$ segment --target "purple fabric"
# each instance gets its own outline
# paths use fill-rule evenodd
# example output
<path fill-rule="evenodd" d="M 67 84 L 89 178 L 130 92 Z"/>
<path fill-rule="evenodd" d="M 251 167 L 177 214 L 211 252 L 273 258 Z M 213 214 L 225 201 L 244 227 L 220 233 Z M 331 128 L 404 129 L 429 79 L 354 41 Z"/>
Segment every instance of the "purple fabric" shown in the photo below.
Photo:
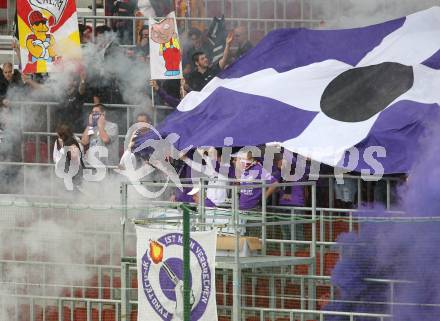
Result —
<path fill-rule="evenodd" d="M 245 189 L 240 189 L 239 208 L 242 210 L 249 210 L 256 207 L 260 202 L 262 198 L 262 188 L 249 188 Z M 244 170 L 241 176 L 241 179 L 263 180 L 267 183 L 273 183 L 277 181 L 271 174 L 264 170 L 263 166 L 259 163 L 256 163 L 245 170 Z M 255 182 L 240 182 L 241 187 L 248 185 L 255 185 Z"/>
<path fill-rule="evenodd" d="M 186 194 L 192 190 L 192 188 L 188 187 L 184 187 L 182 192 L 177 188 L 176 187 L 175 198 L 176 202 L 193 203 L 194 203 L 194 200 L 192 195 L 190 195 Z M 185 164 L 180 176 L 181 179 L 186 179 L 191 178 L 191 167 Z M 205 198 L 205 206 L 208 207 L 214 207 L 216 206 L 209 198 Z M 183 183 L 187 183 L 189 182 L 185 182 Z"/>
<path fill-rule="evenodd" d="M 180 189 L 176 188 L 175 197 L 176 201 L 179 202 L 193 203 L 193 197 L 189 195 L 186 194 L 192 190 L 192 188 L 190 187 L 184 187 L 182 192 Z M 181 179 L 187 179 L 191 178 L 191 168 L 187 165 L 185 164 L 180 176 Z M 187 183 L 186 181 L 183 183 Z"/>
<path fill-rule="evenodd" d="M 298 106 L 291 106 L 270 98 L 242 93 L 226 88 L 220 87 L 215 90 L 194 109 L 187 112 L 174 111 L 158 128 L 163 138 L 172 133 L 179 134 L 179 139 L 175 145 L 181 150 L 189 146 L 197 147 L 204 146 L 223 147 L 225 137 L 233 137 L 233 146 L 255 146 L 271 142 L 281 142 L 298 137 L 314 119 L 318 113 L 302 109 Z M 326 60 L 334 59 L 354 66 L 369 52 L 382 42 L 384 38 L 402 26 L 406 17 L 380 24 L 356 29 L 336 30 L 281 29 L 271 32 L 254 48 L 218 76 L 222 78 L 236 78 L 269 68 L 282 72 Z M 379 116 L 366 139 L 356 145 L 360 150 L 362 156 L 365 149 L 371 146 L 385 146 L 388 157 L 379 160 L 387 173 L 407 172 L 415 161 L 416 149 L 426 123 L 436 112 L 437 105 L 425 105 L 411 101 L 401 101 L 385 109 Z M 440 50 L 424 62 L 425 65 L 440 70 Z M 372 168 L 361 156 L 357 166 L 353 171 Z M 151 132 L 135 140 L 135 148 L 151 136 Z M 318 184 L 328 184 L 325 180 Z M 141 156 L 147 152 L 140 151 Z"/>
<path fill-rule="evenodd" d="M 435 54 L 423 62 L 422 64 L 426 66 L 437 70 L 440 69 L 440 50 L 438 50 Z"/>
<path fill-rule="evenodd" d="M 302 186 L 290 186 L 288 187 L 280 187 L 278 192 L 279 198 L 279 205 L 284 206 L 305 206 L 305 188 Z M 282 177 L 280 170 L 274 169 L 271 175 L 279 182 L 285 182 Z M 306 175 L 308 170 L 307 166 L 305 170 L 305 175 L 298 181 L 302 181 L 306 179 Z M 292 161 L 292 164 L 296 164 L 296 158 L 295 155 Z"/>
<path fill-rule="evenodd" d="M 284 206 L 304 206 L 305 204 L 305 190 L 303 186 L 292 186 L 289 193 L 284 190 L 281 190 L 279 196 L 279 205 Z"/>
<path fill-rule="evenodd" d="M 384 146 L 386 149 L 386 158 L 376 158 L 383 165 L 385 173 L 406 173 L 417 160 L 420 153 L 421 140 L 426 134 L 426 128 L 433 128 L 432 124 L 438 124 L 440 121 L 440 107 L 436 104 L 423 104 L 411 101 L 401 101 L 389 107 L 383 112 L 379 116 L 377 120 L 371 129 L 369 135 L 362 141 L 356 145 L 361 156 L 359 160 L 358 168 L 369 169 L 373 172 L 372 167 L 366 163 L 362 156 L 366 148 L 370 146 Z"/>
<path fill-rule="evenodd" d="M 268 68 L 273 68 L 279 72 L 283 72 L 289 70 L 314 63 L 330 59 L 338 60 L 354 66 L 370 51 L 375 47 L 388 35 L 403 25 L 405 18 L 401 18 L 392 21 L 362 28 L 339 30 L 320 30 L 298 29 L 279 29 L 271 32 L 254 48 L 247 52 L 245 56 L 238 60 L 229 68 L 223 71 L 219 76 L 221 78 L 236 78 L 261 70 Z"/>
<path fill-rule="evenodd" d="M 181 100 L 167 93 L 163 88 L 159 87 L 158 91 L 157 91 L 160 98 L 171 107 L 177 107 Z"/>
<path fill-rule="evenodd" d="M 170 115 L 158 129 L 164 137 L 171 133 L 178 133 L 180 137 L 175 146 L 180 150 L 190 146 L 210 146 L 219 147 L 223 146 L 225 137 L 229 136 L 234 138 L 233 146 L 253 146 L 271 141 L 283 141 L 298 136 L 318 113 L 303 110 L 266 97 L 250 95 L 220 87 L 196 108 L 190 112 L 183 112 L 177 111 Z M 261 129 L 264 124 L 264 130 Z"/>

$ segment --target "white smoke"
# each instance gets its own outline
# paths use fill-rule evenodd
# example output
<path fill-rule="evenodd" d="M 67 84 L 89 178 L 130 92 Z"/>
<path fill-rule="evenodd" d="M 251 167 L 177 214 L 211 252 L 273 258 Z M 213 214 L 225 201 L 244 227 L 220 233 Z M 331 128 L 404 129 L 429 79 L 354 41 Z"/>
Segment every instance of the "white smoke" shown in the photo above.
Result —
<path fill-rule="evenodd" d="M 312 3 L 314 19 L 320 19 L 324 21 L 323 28 L 347 28 L 360 27 L 378 23 L 398 18 L 439 5 L 439 2 L 435 0 L 375 0 L 337 0 L 333 1 L 319 0 L 314 0 Z"/>

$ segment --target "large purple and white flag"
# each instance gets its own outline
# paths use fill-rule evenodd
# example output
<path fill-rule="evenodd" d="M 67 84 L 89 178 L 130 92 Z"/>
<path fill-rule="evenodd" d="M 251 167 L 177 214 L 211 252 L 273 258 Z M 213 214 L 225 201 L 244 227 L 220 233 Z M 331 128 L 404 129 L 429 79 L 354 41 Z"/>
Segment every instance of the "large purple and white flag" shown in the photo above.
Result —
<path fill-rule="evenodd" d="M 138 284 L 138 321 L 183 321 L 183 234 L 179 231 L 154 229 L 136 226 L 137 242 Z M 190 282 L 191 294 L 190 298 L 191 308 L 191 320 L 196 321 L 217 320 L 217 312 L 215 292 L 215 280 L 216 230 L 204 232 L 191 232 L 190 245 Z"/>
<path fill-rule="evenodd" d="M 440 96 L 440 7 L 435 7 L 406 17 L 376 25 L 355 29 L 335 30 L 282 29 L 271 32 L 253 49 L 205 86 L 202 91 L 188 93 L 176 110 L 159 128 L 161 134 L 177 133 L 180 137 L 176 144 L 179 150 L 191 145 L 223 147 L 225 137 L 233 137 L 233 146 L 246 146 L 277 142 L 289 150 L 333 166 L 340 164 L 347 150 L 356 146 L 361 154 L 371 146 L 383 146 L 387 155 L 381 161 L 386 173 L 407 172 L 416 159 L 419 140 L 429 122 L 438 116 Z M 355 170 L 370 169 L 361 156 Z"/>

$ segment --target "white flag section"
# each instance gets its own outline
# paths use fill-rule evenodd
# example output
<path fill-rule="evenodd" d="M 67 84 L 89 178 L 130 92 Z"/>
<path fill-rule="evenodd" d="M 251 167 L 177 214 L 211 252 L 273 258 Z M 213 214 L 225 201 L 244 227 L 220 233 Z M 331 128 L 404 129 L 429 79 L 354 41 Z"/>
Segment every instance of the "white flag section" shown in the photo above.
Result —
<path fill-rule="evenodd" d="M 149 18 L 150 34 L 150 59 L 151 79 L 178 79 L 182 78 L 182 65 L 181 52 L 175 16 L 175 12 L 171 12 L 165 19 L 158 21 L 154 18 Z"/>
<path fill-rule="evenodd" d="M 136 226 L 137 240 L 138 286 L 138 321 L 160 321 L 183 320 L 183 235 L 180 231 L 152 229 Z M 191 321 L 217 320 L 217 313 L 215 291 L 215 266 L 216 244 L 216 230 L 206 232 L 191 232 L 190 247 L 190 274 L 191 302 Z"/>

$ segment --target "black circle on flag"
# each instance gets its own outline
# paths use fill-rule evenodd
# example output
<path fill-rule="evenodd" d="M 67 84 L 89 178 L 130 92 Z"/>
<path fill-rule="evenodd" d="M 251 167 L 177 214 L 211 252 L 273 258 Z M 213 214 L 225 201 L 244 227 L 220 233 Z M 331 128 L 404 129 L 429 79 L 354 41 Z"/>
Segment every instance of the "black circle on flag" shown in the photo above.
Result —
<path fill-rule="evenodd" d="M 413 86 L 414 76 L 412 67 L 392 62 L 385 62 L 380 64 L 364 67 L 354 68 L 342 73 L 332 80 L 325 90 L 321 98 L 321 110 L 329 117 L 338 121 L 351 122 L 358 122 L 366 120 L 383 110 L 398 97 L 406 92 Z"/>

